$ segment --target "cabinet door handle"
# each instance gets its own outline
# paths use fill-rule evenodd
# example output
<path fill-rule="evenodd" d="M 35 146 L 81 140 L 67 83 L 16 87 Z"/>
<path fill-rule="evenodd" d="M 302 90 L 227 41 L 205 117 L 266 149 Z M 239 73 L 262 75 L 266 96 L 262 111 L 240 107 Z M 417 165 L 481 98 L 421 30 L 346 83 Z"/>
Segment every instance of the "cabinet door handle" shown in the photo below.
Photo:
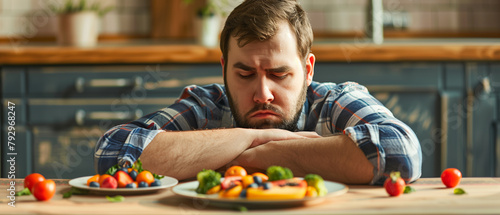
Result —
<path fill-rule="evenodd" d="M 97 87 L 132 87 L 136 89 L 143 86 L 143 81 L 142 77 L 137 76 L 137 77 L 130 79 L 121 78 L 115 79 L 94 79 L 86 80 L 86 79 L 82 77 L 78 77 L 76 80 L 75 84 L 75 88 L 78 93 L 82 93 L 86 87 L 94 88 Z"/>
<path fill-rule="evenodd" d="M 75 118 L 76 124 L 80 126 L 84 125 L 85 121 L 90 120 L 94 120 L 92 121 L 99 120 L 133 120 L 138 118 L 142 116 L 144 112 L 140 109 L 134 110 L 136 111 L 122 112 L 110 112 L 100 111 L 90 112 L 88 113 L 84 110 L 80 109 L 75 113 Z"/>

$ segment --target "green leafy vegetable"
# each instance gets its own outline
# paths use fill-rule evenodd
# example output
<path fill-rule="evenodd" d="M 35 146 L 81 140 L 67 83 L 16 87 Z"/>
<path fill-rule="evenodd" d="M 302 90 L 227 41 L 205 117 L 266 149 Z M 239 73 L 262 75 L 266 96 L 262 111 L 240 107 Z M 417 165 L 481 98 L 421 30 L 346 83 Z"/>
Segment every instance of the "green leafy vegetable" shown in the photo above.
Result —
<path fill-rule="evenodd" d="M 24 188 L 24 189 L 20 191 L 15 193 L 15 197 L 16 196 L 31 195 L 31 193 L 29 189 L 28 188 Z"/>
<path fill-rule="evenodd" d="M 122 195 L 118 195 L 113 197 L 107 196 L 106 195 L 106 199 L 111 202 L 121 202 L 125 200 L 125 197 L 121 196 Z"/>
<path fill-rule="evenodd" d="M 293 174 L 292 172 L 289 168 L 278 166 L 270 166 L 266 171 L 267 176 L 268 174 L 269 179 L 267 180 L 272 181 L 273 181 L 285 179 L 289 179 L 293 178 Z"/>
<path fill-rule="evenodd" d="M 466 194 L 465 190 L 464 190 L 461 188 L 455 188 L 454 190 L 454 194 L 457 195 L 459 195 Z"/>
<path fill-rule="evenodd" d="M 416 191 L 413 187 L 409 186 L 405 186 L 404 192 L 402 192 L 406 194 L 411 193 Z"/>
<path fill-rule="evenodd" d="M 199 183 L 198 187 L 196 188 L 196 192 L 202 194 L 206 194 L 208 190 L 220 184 L 221 174 L 212 170 L 206 170 L 204 169 L 197 174 L 197 179 Z"/>
<path fill-rule="evenodd" d="M 113 166 L 108 169 L 105 174 L 108 174 L 112 176 L 121 168 L 117 165 L 119 164 L 117 164 Z"/>
<path fill-rule="evenodd" d="M 315 188 L 317 192 L 318 196 L 323 196 L 327 194 L 328 192 L 328 191 L 324 183 L 324 181 L 322 177 L 316 174 L 307 174 L 304 178 L 304 179 L 307 183 L 308 186 L 311 186 Z"/>

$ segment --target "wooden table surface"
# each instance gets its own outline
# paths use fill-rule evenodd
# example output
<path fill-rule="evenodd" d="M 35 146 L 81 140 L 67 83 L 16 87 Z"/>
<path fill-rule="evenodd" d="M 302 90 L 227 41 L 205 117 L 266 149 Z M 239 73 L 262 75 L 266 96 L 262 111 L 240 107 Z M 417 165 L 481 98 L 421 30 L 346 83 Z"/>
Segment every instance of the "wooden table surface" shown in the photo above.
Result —
<path fill-rule="evenodd" d="M 270 214 L 500 214 L 500 178 L 464 178 L 458 187 L 463 188 L 468 193 L 463 195 L 453 195 L 453 188 L 449 189 L 445 188 L 439 178 L 423 178 L 410 185 L 415 188 L 416 192 L 396 197 L 388 197 L 383 187 L 375 186 L 349 186 L 349 191 L 343 195 L 329 197 L 318 203 L 289 208 L 249 208 L 247 213 Z M 62 179 L 55 180 L 57 185 L 56 195 L 49 201 L 43 202 L 36 201 L 33 196 L 21 196 L 15 198 L 15 208 L 8 205 L 10 201 L 7 197 L 8 184 L 13 180 L 16 184 L 16 190 L 21 190 L 23 186 L 23 180 L 0 179 L 0 214 L 132 214 L 136 215 L 141 214 L 226 214 L 241 213 L 236 209 L 217 207 L 210 205 L 206 202 L 182 197 L 175 195 L 170 188 L 156 193 L 144 195 L 126 196 L 123 202 L 113 203 L 106 200 L 105 196 L 95 195 L 74 195 L 70 198 L 63 199 L 62 194 L 70 189 L 68 180 Z"/>

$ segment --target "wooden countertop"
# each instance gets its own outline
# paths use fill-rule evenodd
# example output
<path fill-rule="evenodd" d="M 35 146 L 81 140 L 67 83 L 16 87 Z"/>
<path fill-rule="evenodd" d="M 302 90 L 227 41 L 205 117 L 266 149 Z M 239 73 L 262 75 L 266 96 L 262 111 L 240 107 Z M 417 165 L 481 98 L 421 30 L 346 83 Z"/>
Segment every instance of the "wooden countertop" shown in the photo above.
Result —
<path fill-rule="evenodd" d="M 343 195 L 326 197 L 322 201 L 290 208 L 248 208 L 248 213 L 269 214 L 500 214 L 500 178 L 463 178 L 458 187 L 462 188 L 468 193 L 463 195 L 453 195 L 453 189 L 446 189 L 439 178 L 423 178 L 410 185 L 417 191 L 397 197 L 389 197 L 382 186 L 349 186 L 349 191 Z M 15 198 L 15 207 L 8 206 L 9 201 L 7 190 L 11 181 L 16 181 L 16 190 L 21 190 L 23 186 L 22 179 L 0 179 L 0 214 L 135 214 L 217 214 L 240 213 L 234 210 L 234 206 L 215 206 L 208 202 L 185 198 L 174 194 L 170 188 L 156 193 L 131 196 L 126 196 L 123 202 L 116 203 L 108 202 L 103 195 L 75 195 L 67 199 L 62 199 L 62 194 L 70 189 L 68 180 L 60 179 L 56 180 L 57 188 L 56 194 L 50 201 L 44 202 L 36 201 L 33 196 L 21 196 Z"/>
<path fill-rule="evenodd" d="M 53 64 L 85 64 L 89 63 L 100 64 L 145 63 L 218 63 L 222 52 L 217 48 L 208 48 L 187 43 L 139 41 L 130 43 L 103 42 L 94 48 L 87 48 L 61 47 L 54 44 L 15 44 L 0 44 L 0 65 Z M 468 40 L 393 40 L 386 41 L 383 45 L 376 45 L 368 42 L 364 42 L 360 39 L 352 39 L 348 40 L 316 40 L 312 50 L 316 57 L 318 62 L 381 62 L 404 61 L 500 61 L 500 39 Z"/>

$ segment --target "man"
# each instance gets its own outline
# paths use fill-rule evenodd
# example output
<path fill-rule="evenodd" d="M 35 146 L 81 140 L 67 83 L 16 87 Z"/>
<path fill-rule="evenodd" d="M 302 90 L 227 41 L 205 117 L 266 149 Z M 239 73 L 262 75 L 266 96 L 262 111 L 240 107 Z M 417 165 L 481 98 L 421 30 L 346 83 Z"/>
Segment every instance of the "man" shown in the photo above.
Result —
<path fill-rule="evenodd" d="M 321 174 L 325 179 L 352 184 L 381 184 L 391 171 L 400 171 L 405 181 L 414 181 L 421 176 L 421 150 L 418 140 L 412 130 L 405 124 L 393 117 L 392 113 L 368 93 L 365 87 L 351 82 L 340 84 L 313 82 L 315 57 L 310 51 L 313 39 L 311 27 L 305 13 L 295 0 L 253 0 L 244 2 L 229 15 L 221 35 L 221 62 L 224 79 L 224 86 L 216 84 L 205 86 L 188 86 L 175 104 L 130 123 L 112 128 L 98 142 L 95 157 L 96 170 L 101 173 L 116 163 L 122 166 L 129 164 L 140 158 L 144 167 L 156 173 L 182 179 L 193 177 L 202 169 L 219 169 L 236 163 L 252 171 L 263 171 L 272 164 L 290 168 L 297 177 L 310 173 Z"/>

